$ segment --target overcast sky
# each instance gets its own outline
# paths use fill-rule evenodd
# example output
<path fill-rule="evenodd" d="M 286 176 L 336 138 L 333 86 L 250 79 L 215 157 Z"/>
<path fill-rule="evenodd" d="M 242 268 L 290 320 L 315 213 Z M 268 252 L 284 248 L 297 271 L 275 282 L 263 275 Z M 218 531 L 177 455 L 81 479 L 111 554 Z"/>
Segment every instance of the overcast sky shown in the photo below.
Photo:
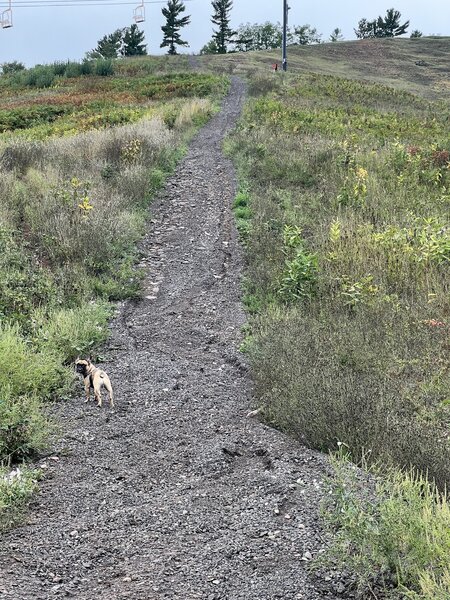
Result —
<path fill-rule="evenodd" d="M 0 29 L 0 62 L 19 60 L 28 66 L 58 60 L 83 58 L 86 51 L 92 49 L 103 35 L 131 24 L 134 4 L 98 7 L 94 6 L 14 8 L 14 2 L 24 2 L 24 0 L 12 0 L 14 25 L 11 29 Z M 290 23 L 295 25 L 308 23 L 317 28 L 326 38 L 335 27 L 340 27 L 346 39 L 354 39 L 353 29 L 361 17 L 374 18 L 393 6 L 402 13 L 402 18 L 410 20 L 412 29 L 419 29 L 425 34 L 450 35 L 450 0 L 339 0 L 289 0 L 291 8 L 289 15 Z M 186 2 L 186 14 L 191 14 L 191 23 L 184 31 L 184 37 L 191 46 L 184 52 L 197 52 L 210 39 L 212 32 L 210 0 L 191 0 Z M 261 23 L 267 20 L 274 22 L 282 19 L 282 0 L 235 0 L 231 15 L 233 27 L 246 22 Z M 146 21 L 139 26 L 144 29 L 149 53 L 156 54 L 163 53 L 159 46 L 162 38 L 161 25 L 163 21 L 161 10 L 164 3 L 146 5 Z M 52 0 L 58 4 L 72 0 Z M 112 1 L 132 2 L 132 0 L 107 0 Z M 3 7 L 8 0 L 0 0 Z M 90 0 L 93 4 L 102 0 Z M 39 0 L 27 0 L 31 3 Z"/>

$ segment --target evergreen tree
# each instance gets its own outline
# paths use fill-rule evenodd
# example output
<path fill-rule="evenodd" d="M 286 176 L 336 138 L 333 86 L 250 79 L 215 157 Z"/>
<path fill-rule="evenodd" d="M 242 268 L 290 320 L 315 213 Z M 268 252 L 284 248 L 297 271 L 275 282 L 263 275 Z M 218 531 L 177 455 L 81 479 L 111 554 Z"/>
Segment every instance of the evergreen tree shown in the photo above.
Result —
<path fill-rule="evenodd" d="M 162 9 L 162 13 L 166 19 L 166 24 L 161 27 L 164 35 L 160 48 L 169 46 L 168 54 L 173 55 L 177 54 L 176 47 L 174 46 L 188 46 L 187 42 L 182 40 L 178 30 L 190 23 L 190 16 L 180 17 L 180 14 L 185 11 L 185 6 L 181 0 L 168 0 L 168 6 Z"/>
<path fill-rule="evenodd" d="M 363 17 L 358 23 L 358 27 L 354 29 L 356 35 L 358 39 L 364 39 L 376 37 L 376 21 L 369 21 Z"/>
<path fill-rule="evenodd" d="M 103 36 L 97 43 L 97 47 L 86 54 L 88 59 L 109 58 L 117 58 L 121 50 L 123 34 L 123 30 L 118 29 L 111 34 Z"/>
<path fill-rule="evenodd" d="M 202 55 L 207 54 L 217 54 L 218 52 L 217 46 L 215 40 L 211 39 L 208 43 L 204 45 L 200 51 L 201 56 Z"/>
<path fill-rule="evenodd" d="M 406 33 L 410 23 L 407 21 L 401 25 L 400 23 L 401 13 L 393 8 L 387 10 L 385 17 L 380 16 L 371 22 L 366 19 L 361 19 L 358 24 L 358 28 L 354 30 L 357 37 L 361 39 L 379 37 L 377 38 L 392 37 L 397 37 Z"/>
<path fill-rule="evenodd" d="M 217 48 L 217 53 L 222 54 L 227 53 L 227 46 L 231 41 L 232 43 L 235 33 L 230 27 L 230 19 L 229 15 L 233 4 L 233 0 L 212 0 L 212 5 L 214 12 L 211 21 L 219 27 L 218 31 L 214 31 L 213 39 Z"/>
<path fill-rule="evenodd" d="M 380 16 L 377 20 L 377 30 L 376 37 L 396 37 L 405 34 L 411 22 L 407 21 L 401 26 L 400 23 L 401 13 L 393 8 L 387 10 L 386 15 L 384 18 Z"/>
<path fill-rule="evenodd" d="M 344 40 L 344 37 L 340 28 L 335 28 L 330 35 L 330 41 L 332 42 L 336 42 Z"/>
<path fill-rule="evenodd" d="M 414 39 L 421 38 L 423 35 L 421 31 L 416 29 L 417 30 L 413 30 L 410 36 L 410 38 Z"/>
<path fill-rule="evenodd" d="M 294 27 L 294 31 L 291 35 L 291 43 L 294 45 L 308 45 L 313 44 L 320 43 L 322 35 L 318 32 L 316 28 L 312 27 L 308 24 L 305 25 Z"/>
<path fill-rule="evenodd" d="M 146 47 L 148 47 L 144 43 L 145 33 L 139 29 L 135 23 L 123 30 L 123 36 L 121 54 L 126 57 L 129 56 L 133 56 L 146 55 L 147 53 Z"/>

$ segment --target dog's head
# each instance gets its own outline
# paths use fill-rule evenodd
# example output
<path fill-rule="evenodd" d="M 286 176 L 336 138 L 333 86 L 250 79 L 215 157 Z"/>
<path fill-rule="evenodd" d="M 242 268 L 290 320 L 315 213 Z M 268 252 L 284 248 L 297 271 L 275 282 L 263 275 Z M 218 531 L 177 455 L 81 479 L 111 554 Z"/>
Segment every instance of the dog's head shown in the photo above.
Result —
<path fill-rule="evenodd" d="M 87 374 L 91 365 L 91 364 L 90 360 L 81 359 L 77 359 L 75 362 L 76 371 L 81 374 L 85 377 Z"/>

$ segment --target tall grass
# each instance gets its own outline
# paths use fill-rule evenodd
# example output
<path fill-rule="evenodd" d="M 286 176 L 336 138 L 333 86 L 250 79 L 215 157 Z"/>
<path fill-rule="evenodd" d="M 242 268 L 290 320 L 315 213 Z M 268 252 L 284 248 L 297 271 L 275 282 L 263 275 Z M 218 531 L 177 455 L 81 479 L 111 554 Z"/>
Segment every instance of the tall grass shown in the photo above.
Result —
<path fill-rule="evenodd" d="M 448 214 L 450 177 L 448 135 L 449 107 L 381 86 L 307 74 L 279 82 L 275 92 L 255 83 L 253 92 L 262 94 L 248 103 L 241 125 L 228 143 L 230 153 L 235 156 L 248 192 L 244 213 L 238 213 L 240 228 L 244 219 L 249 262 L 246 296 L 253 312 L 251 352 L 256 376 L 256 393 L 268 419 L 312 446 L 325 450 L 336 450 L 338 442 L 345 442 L 356 459 L 368 450 L 374 458 L 405 466 L 416 466 L 444 485 L 450 480 L 448 343 L 449 278 L 450 246 Z"/>
<path fill-rule="evenodd" d="M 338 464 L 331 512 L 337 534 L 336 559 L 340 566 L 355 572 L 361 592 L 427 600 L 449 598 L 449 507 L 444 491 L 450 480 L 450 371 L 448 358 L 450 235 L 450 186 L 449 105 L 443 102 L 434 103 L 390 88 L 317 75 L 265 80 L 255 79 L 251 85 L 252 95 L 239 126 L 226 144 L 240 171 L 241 188 L 233 208 L 245 243 L 248 262 L 244 296 L 250 317 L 250 334 L 242 347 L 252 360 L 256 399 L 266 420 L 311 446 L 329 452 L 345 446 L 353 461 L 385 465 L 375 490 L 361 477 L 349 478 L 352 468 Z"/>
<path fill-rule="evenodd" d="M 333 460 L 334 472 L 332 492 L 325 510 L 325 516 L 334 533 L 334 544 L 328 555 L 355 574 L 361 595 L 369 594 L 370 590 L 382 590 L 383 597 L 396 598 L 400 597 L 418 600 L 443 600 L 450 597 L 450 509 L 446 496 L 439 493 L 435 485 L 415 472 L 404 473 L 394 469 L 384 476 L 377 475 L 372 482 L 364 480 L 369 490 L 362 491 L 360 478 L 346 459 L 342 452 Z"/>
<path fill-rule="evenodd" d="M 23 466 L 15 469 L 0 468 L 0 532 L 10 527 L 19 521 L 26 506 L 33 493 L 37 490 L 38 481 L 40 477 L 40 471 L 36 469 L 31 469 Z"/>
<path fill-rule="evenodd" d="M 72 61 L 62 62 L 57 62 L 45 65 L 38 65 L 32 68 L 20 70 L 9 74 L 5 74 L 1 76 L 3 86 L 9 86 L 15 88 L 25 87 L 38 88 L 47 88 L 53 86 L 61 77 L 72 78 L 94 74 L 98 76 L 113 76 L 115 69 L 115 62 L 110 59 L 96 59 L 98 60 L 77 62 Z"/>
<path fill-rule="evenodd" d="M 110 301 L 139 295 L 140 278 L 134 266 L 138 251 L 137 243 L 144 231 L 151 197 L 172 171 L 193 131 L 212 114 L 214 107 L 210 99 L 177 100 L 172 103 L 174 118 L 169 127 L 164 121 L 166 107 L 153 111 L 153 116 L 135 123 L 40 142 L 9 138 L 0 143 L 0 274 L 2 281 L 0 298 L 0 463 L 9 464 L 26 459 L 45 446 L 51 428 L 41 402 L 66 395 L 73 381 L 73 371 L 69 366 L 78 355 L 91 354 L 106 337 L 108 319 L 111 313 Z"/>

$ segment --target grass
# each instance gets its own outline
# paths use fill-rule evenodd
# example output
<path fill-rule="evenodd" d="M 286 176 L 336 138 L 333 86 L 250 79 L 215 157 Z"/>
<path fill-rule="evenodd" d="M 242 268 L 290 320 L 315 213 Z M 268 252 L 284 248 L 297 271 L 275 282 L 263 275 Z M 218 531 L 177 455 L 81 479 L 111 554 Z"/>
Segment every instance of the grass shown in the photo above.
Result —
<path fill-rule="evenodd" d="M 0 532 L 5 530 L 18 523 L 29 501 L 33 494 L 37 489 L 39 479 L 41 474 L 38 470 L 25 467 L 18 467 L 12 470 L 0 467 Z"/>
<path fill-rule="evenodd" d="M 324 515 L 334 534 L 334 543 L 329 552 L 355 574 L 360 594 L 378 597 L 377 593 L 381 592 L 385 598 L 407 598 L 417 600 L 444 600 L 450 596 L 450 573 L 449 566 L 450 544 L 450 509 L 446 496 L 441 494 L 433 483 L 415 472 L 404 473 L 395 469 L 381 476 L 375 472 L 375 480 L 366 484 L 371 491 L 361 489 L 361 479 L 346 458 L 344 453 L 340 452 L 333 461 L 334 474 L 333 489 Z"/>
<path fill-rule="evenodd" d="M 379 67 L 365 71 L 365 78 L 389 82 L 387 56 L 399 48 L 399 65 L 406 60 L 402 50 L 410 41 L 385 43 L 334 45 L 291 52 L 292 74 L 263 76 L 257 63 L 265 56 L 228 57 L 231 67 L 248 73 L 250 97 L 237 130 L 227 139 L 226 148 L 238 168 L 241 188 L 234 205 L 237 225 L 246 247 L 247 267 L 243 296 L 249 313 L 248 337 L 242 346 L 253 366 L 256 400 L 265 420 L 310 446 L 325 451 L 337 451 L 344 443 L 349 456 L 358 464 L 363 458 L 368 466 L 383 464 L 385 468 L 372 495 L 366 485 L 344 486 L 338 477 L 335 483 L 335 514 L 339 545 L 333 560 L 354 572 L 362 592 L 383 597 L 447 598 L 449 577 L 448 503 L 444 492 L 450 481 L 450 372 L 448 359 L 450 234 L 449 224 L 450 188 L 449 103 L 437 81 L 449 74 L 443 68 L 432 84 L 420 81 L 421 95 L 413 94 L 409 71 L 394 86 L 355 80 L 358 61 L 370 50 L 382 56 Z M 324 73 L 331 57 L 343 59 L 353 48 L 356 64 L 345 64 L 346 79 Z M 437 61 L 448 40 L 420 44 Z M 295 57 L 317 58 L 307 73 L 295 74 Z M 224 59 L 212 57 L 210 64 Z"/>
<path fill-rule="evenodd" d="M 176 114 L 181 107 L 185 98 L 209 98 L 217 100 L 226 89 L 227 83 L 225 78 L 203 73 L 173 73 L 159 72 L 151 59 L 147 61 L 123 61 L 117 64 L 117 73 L 109 73 L 108 77 L 92 74 L 73 73 L 70 77 L 56 68 L 60 65 L 52 65 L 34 68 L 53 73 L 54 79 L 45 91 L 26 84 L 24 77 L 35 70 L 21 71 L 16 75 L 0 76 L 0 138 L 8 140 L 19 135 L 28 139 L 41 140 L 54 136 L 66 136 L 94 129 L 99 129 L 136 122 L 144 116 L 151 117 L 164 111 Z M 65 69 L 78 63 L 62 63 Z"/>
<path fill-rule="evenodd" d="M 247 104 L 241 124 L 228 143 L 228 151 L 236 158 L 247 192 L 235 201 L 239 228 L 245 232 L 249 264 L 247 294 L 259 308 L 252 330 L 257 339 L 254 360 L 257 394 L 266 407 L 267 418 L 309 444 L 323 450 L 335 450 L 338 442 L 345 442 L 356 459 L 369 447 L 374 457 L 427 471 L 443 485 L 449 481 L 448 397 L 449 393 L 446 354 L 450 244 L 448 232 L 449 183 L 448 106 L 378 85 L 309 74 L 279 82 L 279 89 L 254 98 Z"/>
<path fill-rule="evenodd" d="M 15 522 L 35 486 L 36 475 L 26 468 L 12 469 L 43 450 L 48 443 L 53 426 L 46 415 L 45 402 L 64 399 L 71 391 L 74 377 L 71 365 L 78 355 L 94 355 L 99 345 L 106 339 L 113 301 L 140 295 L 140 275 L 135 265 L 139 257 L 138 243 L 144 232 L 150 202 L 182 156 L 192 135 L 217 109 L 217 101 L 228 87 L 225 78 L 202 74 L 170 74 L 167 61 L 124 61 L 117 65 L 117 73 L 81 73 L 77 63 L 36 67 L 38 74 L 49 73 L 55 78 L 49 86 L 30 85 L 26 71 L 19 77 L 0 77 L 0 196 L 0 437 L 0 519 L 3 527 Z"/>
<path fill-rule="evenodd" d="M 448 98 L 450 93 L 450 75 L 447 58 L 450 46 L 450 37 L 426 37 L 418 39 L 403 38 L 348 41 L 307 46 L 288 46 L 288 70 L 290 74 L 299 75 L 306 73 L 314 73 L 320 75 L 332 75 L 347 79 L 378 83 L 397 90 L 410 92 L 429 99 Z M 270 73 L 273 63 L 281 64 L 281 50 L 262 52 L 236 53 L 225 55 L 205 55 L 198 58 L 200 68 L 215 73 L 233 73 L 247 75 L 252 78 L 260 76 L 273 79 L 282 75 L 279 70 L 277 75 Z"/>

